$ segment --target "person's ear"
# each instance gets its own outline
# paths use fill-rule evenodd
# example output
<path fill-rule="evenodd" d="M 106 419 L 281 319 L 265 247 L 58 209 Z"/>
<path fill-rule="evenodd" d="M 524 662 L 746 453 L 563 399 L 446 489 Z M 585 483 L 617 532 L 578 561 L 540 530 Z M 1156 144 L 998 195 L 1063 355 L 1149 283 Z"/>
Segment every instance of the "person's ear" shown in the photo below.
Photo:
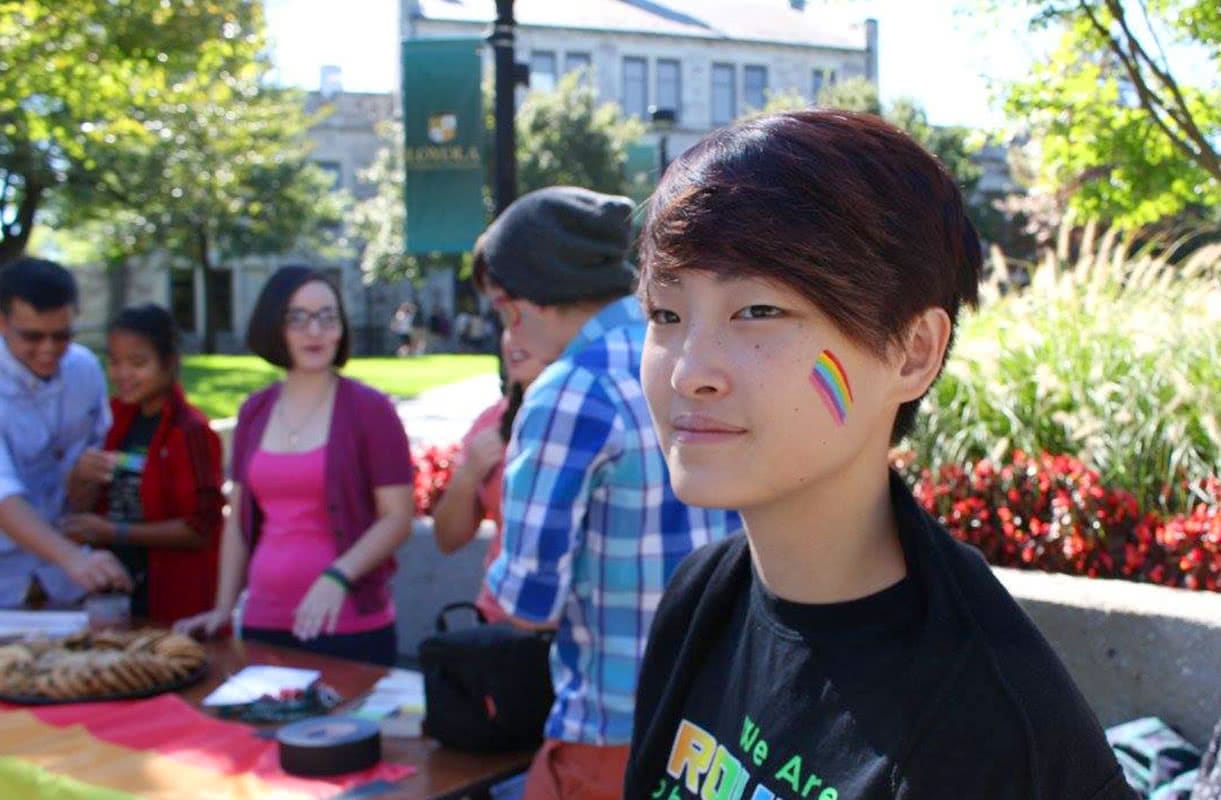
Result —
<path fill-rule="evenodd" d="M 898 371 L 897 398 L 900 403 L 920 398 L 925 394 L 940 372 L 953 326 L 946 311 L 939 307 L 929 307 L 916 316 L 905 331 L 898 349 L 896 361 Z"/>

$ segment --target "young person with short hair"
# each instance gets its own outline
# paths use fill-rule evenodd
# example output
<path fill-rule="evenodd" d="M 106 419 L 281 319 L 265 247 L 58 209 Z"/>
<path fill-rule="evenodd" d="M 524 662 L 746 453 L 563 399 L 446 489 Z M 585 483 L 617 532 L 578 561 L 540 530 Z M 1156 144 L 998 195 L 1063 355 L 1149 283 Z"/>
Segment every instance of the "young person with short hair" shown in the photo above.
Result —
<path fill-rule="evenodd" d="M 82 455 L 101 443 L 111 423 L 104 377 L 96 358 L 87 348 L 72 342 L 77 311 L 77 285 L 71 273 L 54 262 L 24 256 L 0 268 L 0 608 L 21 607 L 33 598 L 59 606 L 78 602 L 87 591 L 130 588 L 130 577 L 112 553 L 77 545 L 54 528 L 66 511 L 69 475 L 103 468 Z"/>
<path fill-rule="evenodd" d="M 220 533 L 223 522 L 222 446 L 207 417 L 188 402 L 180 381 L 181 357 L 178 332 L 169 310 L 151 303 L 124 309 L 108 326 L 107 365 L 114 394 L 109 402 L 114 422 L 101 448 L 88 450 L 86 456 L 102 461 L 106 472 L 92 480 L 78 475 L 77 501 L 87 511 L 67 516 L 60 525 L 74 541 L 110 548 L 133 577 L 132 614 L 162 625 L 209 609 L 215 597 Z"/>
<path fill-rule="evenodd" d="M 1051 648 L 975 550 L 956 541 L 917 505 L 905 483 L 888 467 L 888 451 L 913 425 L 918 405 L 942 369 L 960 309 L 977 301 L 981 248 L 951 175 L 907 135 L 876 117 L 826 109 L 761 116 L 712 133 L 669 167 L 655 194 L 642 235 L 642 296 L 649 319 L 641 379 L 677 496 L 688 504 L 739 508 L 746 532 L 701 550 L 682 563 L 657 612 L 640 677 L 625 797 L 663 800 L 693 798 L 849 800 L 949 798 L 1110 800 L 1132 796 L 1093 714 Z"/>
<path fill-rule="evenodd" d="M 285 370 L 284 380 L 251 395 L 240 409 L 233 440 L 231 501 L 234 506 L 222 537 L 219 585 L 213 610 L 179 622 L 178 629 L 213 634 L 229 622 L 243 586 L 249 586 L 241 625 L 244 638 L 389 666 L 396 662 L 395 609 L 389 583 L 395 569 L 394 552 L 411 534 L 413 511 L 413 468 L 406 431 L 389 398 L 369 386 L 338 374 L 350 353 L 350 329 L 339 293 L 323 274 L 304 267 L 284 267 L 269 277 L 254 306 L 246 340 L 250 349 L 271 364 Z"/>

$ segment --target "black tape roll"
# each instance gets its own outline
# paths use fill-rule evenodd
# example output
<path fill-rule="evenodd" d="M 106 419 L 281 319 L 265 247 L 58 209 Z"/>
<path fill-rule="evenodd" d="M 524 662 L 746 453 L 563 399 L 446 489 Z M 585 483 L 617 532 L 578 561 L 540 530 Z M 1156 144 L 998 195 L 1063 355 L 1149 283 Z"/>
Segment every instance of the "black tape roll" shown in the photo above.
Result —
<path fill-rule="evenodd" d="M 352 717 L 337 716 L 310 718 L 284 726 L 275 734 L 279 745 L 280 765 L 286 773 L 303 776 L 332 775 L 362 770 L 374 766 L 381 758 L 381 733 L 377 723 Z"/>

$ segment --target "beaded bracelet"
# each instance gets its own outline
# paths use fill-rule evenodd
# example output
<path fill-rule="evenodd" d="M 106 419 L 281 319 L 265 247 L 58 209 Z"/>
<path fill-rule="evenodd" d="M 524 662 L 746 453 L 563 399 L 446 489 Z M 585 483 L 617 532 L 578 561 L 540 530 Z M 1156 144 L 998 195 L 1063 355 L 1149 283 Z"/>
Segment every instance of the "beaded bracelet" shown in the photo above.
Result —
<path fill-rule="evenodd" d="M 346 592 L 350 592 L 352 588 L 352 582 L 340 569 L 334 566 L 330 566 L 321 574 L 325 577 L 327 577 L 334 581 Z"/>

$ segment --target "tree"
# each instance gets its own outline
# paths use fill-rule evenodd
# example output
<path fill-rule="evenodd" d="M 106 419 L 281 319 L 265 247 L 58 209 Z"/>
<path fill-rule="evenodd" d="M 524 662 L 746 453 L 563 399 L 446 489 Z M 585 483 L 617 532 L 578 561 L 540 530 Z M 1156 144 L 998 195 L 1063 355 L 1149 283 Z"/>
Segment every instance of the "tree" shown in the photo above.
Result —
<path fill-rule="evenodd" d="M 1221 15 L 1214 0 L 1027 0 L 1032 28 L 1060 27 L 1061 39 L 1048 61 L 1034 66 L 1030 78 L 1007 86 L 1004 95 L 1008 115 L 1023 122 L 1041 146 L 1040 184 L 1065 198 L 1070 208 L 1085 217 L 1098 217 L 1128 228 L 1150 223 L 1192 207 L 1215 208 L 1221 201 Z M 1176 74 L 1167 55 L 1167 46 L 1197 51 L 1207 68 Z"/>
<path fill-rule="evenodd" d="M 109 263 L 122 264 L 130 256 L 162 251 L 201 268 L 204 281 L 203 348 L 214 351 L 217 311 L 209 307 L 218 268 L 228 258 L 290 251 L 310 241 L 318 245 L 335 237 L 342 214 L 343 198 L 331 192 L 332 178 L 308 161 L 310 119 L 301 93 L 266 85 L 269 65 L 261 55 L 265 44 L 261 7 L 242 0 L 228 0 L 231 7 L 242 11 L 244 23 L 230 17 L 222 32 L 160 74 L 155 90 L 121 122 L 132 134 L 85 157 L 76 175 L 63 182 L 52 210 L 57 224 L 109 236 L 99 248 Z"/>
<path fill-rule="evenodd" d="M 592 83 L 583 72 L 575 71 L 562 76 L 554 91 L 530 93 L 517 113 L 517 153 L 519 190 L 523 193 L 554 185 L 575 185 L 610 194 L 625 194 L 628 188 L 624 168 L 627 146 L 644 135 L 644 126 L 640 121 L 624 115 L 616 103 L 598 105 Z"/>
<path fill-rule="evenodd" d="M 973 192 L 981 176 L 981 169 L 970 158 L 979 147 L 972 141 L 972 131 L 961 126 L 935 126 L 930 124 L 922 107 L 910 98 L 899 98 L 883 109 L 876 84 L 864 78 L 852 78 L 823 88 L 817 100 L 817 105 L 872 114 L 883 117 L 906 132 L 941 161 L 955 178 L 964 194 L 968 196 Z M 770 94 L 761 114 L 805 108 L 809 105 L 798 92 L 779 92 Z"/>
<path fill-rule="evenodd" d="M 74 0 L 68 3 L 57 0 L 0 1 L 0 264 L 23 252 L 38 214 L 70 187 L 76 194 L 75 202 L 107 204 L 126 196 L 125 175 L 113 167 L 131 145 L 148 145 L 158 134 L 144 124 L 147 110 L 161 104 L 176 75 L 205 60 L 245 40 L 261 18 L 261 5 L 255 0 L 214 0 L 204 3 L 168 3 L 161 0 Z"/>
<path fill-rule="evenodd" d="M 384 145 L 378 152 L 372 164 L 360 173 L 360 179 L 376 186 L 376 192 L 368 198 L 354 205 L 347 214 L 347 223 L 360 249 L 360 267 L 367 280 L 414 280 L 425 270 L 434 266 L 451 265 L 453 260 L 437 255 L 415 255 L 407 253 L 405 244 L 406 214 L 404 195 L 405 175 L 403 157 L 404 138 L 402 122 L 382 123 L 379 132 Z"/>
<path fill-rule="evenodd" d="M 563 76 L 553 92 L 530 92 L 516 114 L 518 183 L 520 194 L 553 185 L 577 185 L 603 192 L 621 194 L 627 190 L 624 166 L 627 145 L 639 138 L 645 130 L 640 121 L 624 117 L 616 103 L 597 105 L 596 96 L 587 78 L 578 72 Z M 413 255 L 406 253 L 404 239 L 406 213 L 403 200 L 404 172 L 402 158 L 403 138 L 401 124 L 385 125 L 381 135 L 386 144 L 362 178 L 376 185 L 376 194 L 353 208 L 347 219 L 361 246 L 361 268 L 368 278 L 413 279 L 432 266 L 456 266 L 455 258 L 434 255 Z M 485 91 L 485 108 L 487 176 L 493 175 L 491 143 L 495 132 L 489 93 Z"/>
<path fill-rule="evenodd" d="M 125 208 L 125 242 L 128 254 L 163 250 L 200 267 L 204 281 L 203 350 L 214 351 L 217 313 L 209 305 L 218 269 L 228 258 L 322 249 L 337 239 L 346 198 L 332 191 L 333 178 L 309 161 L 308 118 L 300 92 L 262 86 L 262 65 L 231 85 L 183 86 L 182 102 L 168 104 L 159 122 L 171 134 L 159 137 L 142 155 L 143 170 L 134 167 L 127 180 L 132 194 L 141 199 L 138 206 Z M 196 80 L 210 81 L 203 71 Z"/>
<path fill-rule="evenodd" d="M 881 116 L 883 112 L 877 85 L 865 78 L 852 78 L 824 86 L 815 101 L 821 106 L 847 109 Z"/>

